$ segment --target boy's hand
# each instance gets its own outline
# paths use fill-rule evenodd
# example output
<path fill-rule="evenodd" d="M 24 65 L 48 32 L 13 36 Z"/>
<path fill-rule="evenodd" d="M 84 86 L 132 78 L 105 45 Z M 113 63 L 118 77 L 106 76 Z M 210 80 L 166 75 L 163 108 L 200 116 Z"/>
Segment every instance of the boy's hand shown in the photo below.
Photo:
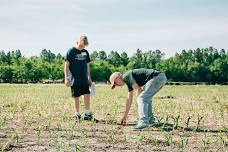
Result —
<path fill-rule="evenodd" d="M 88 80 L 89 86 L 90 88 L 92 84 L 92 80 L 89 78 Z"/>
<path fill-rule="evenodd" d="M 118 124 L 119 125 L 123 125 L 123 127 L 126 123 L 126 117 L 123 117 Z"/>
<path fill-rule="evenodd" d="M 65 79 L 65 84 L 67 87 L 71 86 L 71 81 L 69 79 Z"/>

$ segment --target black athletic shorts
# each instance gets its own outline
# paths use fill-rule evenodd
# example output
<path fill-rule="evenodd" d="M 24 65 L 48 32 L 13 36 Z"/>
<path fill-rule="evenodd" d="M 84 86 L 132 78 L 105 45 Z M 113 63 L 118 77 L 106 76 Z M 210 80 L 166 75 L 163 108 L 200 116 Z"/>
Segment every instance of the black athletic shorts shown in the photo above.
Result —
<path fill-rule="evenodd" d="M 90 94 L 89 87 L 90 86 L 71 86 L 71 89 L 72 97 L 80 97 L 81 95 Z"/>

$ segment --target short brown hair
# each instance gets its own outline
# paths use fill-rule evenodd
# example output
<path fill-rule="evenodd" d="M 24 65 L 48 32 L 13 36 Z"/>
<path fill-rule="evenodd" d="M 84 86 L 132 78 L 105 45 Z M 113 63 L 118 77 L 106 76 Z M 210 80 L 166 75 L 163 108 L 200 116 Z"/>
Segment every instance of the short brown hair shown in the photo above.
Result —
<path fill-rule="evenodd" d="M 83 41 L 85 46 L 89 45 L 87 36 L 83 35 L 80 36 L 80 41 Z"/>

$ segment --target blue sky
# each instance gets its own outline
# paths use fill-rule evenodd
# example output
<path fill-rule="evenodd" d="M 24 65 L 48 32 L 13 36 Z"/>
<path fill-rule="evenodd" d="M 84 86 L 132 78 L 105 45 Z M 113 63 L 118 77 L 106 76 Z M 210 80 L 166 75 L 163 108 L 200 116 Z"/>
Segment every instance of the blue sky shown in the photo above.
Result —
<path fill-rule="evenodd" d="M 142 51 L 161 49 L 166 55 L 166 57 L 172 56 L 177 52 L 183 49 L 188 49 L 203 48 L 211 46 L 220 49 L 228 49 L 228 0 L 146 0 L 94 0 L 88 1 L 67 0 L 0 0 L 0 50 L 11 51 L 19 48 L 25 56 L 39 55 L 43 48 L 49 49 L 55 53 L 60 53 L 64 56 L 68 49 L 74 45 L 76 39 L 82 34 L 87 34 L 90 44 L 88 48 L 89 51 L 98 50 L 104 50 L 108 53 L 112 50 L 121 52 L 125 51 L 130 55 L 134 53 L 139 47 Z"/>

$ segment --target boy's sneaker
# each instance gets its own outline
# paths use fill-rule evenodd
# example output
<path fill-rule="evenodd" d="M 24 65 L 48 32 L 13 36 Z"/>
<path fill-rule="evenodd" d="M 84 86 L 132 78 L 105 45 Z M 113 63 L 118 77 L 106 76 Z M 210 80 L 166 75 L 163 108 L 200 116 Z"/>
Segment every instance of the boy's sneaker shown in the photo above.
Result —
<path fill-rule="evenodd" d="M 86 114 L 85 112 L 84 119 L 84 120 L 91 121 L 93 121 L 97 123 L 100 121 L 98 120 L 97 119 L 93 117 L 92 113 L 90 114 Z"/>
<path fill-rule="evenodd" d="M 149 124 L 154 124 L 155 122 L 155 118 L 153 117 L 149 119 Z"/>
<path fill-rule="evenodd" d="M 137 125 L 132 127 L 131 129 L 134 131 L 141 131 L 149 128 L 150 126 L 151 128 L 151 125 L 143 122 L 139 121 Z"/>
<path fill-rule="evenodd" d="M 139 124 L 133 127 L 132 128 L 133 131 L 142 131 L 147 129 L 151 126 L 147 124 Z"/>
<path fill-rule="evenodd" d="M 81 115 L 80 114 L 76 114 L 74 115 L 76 122 L 80 122 L 81 118 Z"/>

